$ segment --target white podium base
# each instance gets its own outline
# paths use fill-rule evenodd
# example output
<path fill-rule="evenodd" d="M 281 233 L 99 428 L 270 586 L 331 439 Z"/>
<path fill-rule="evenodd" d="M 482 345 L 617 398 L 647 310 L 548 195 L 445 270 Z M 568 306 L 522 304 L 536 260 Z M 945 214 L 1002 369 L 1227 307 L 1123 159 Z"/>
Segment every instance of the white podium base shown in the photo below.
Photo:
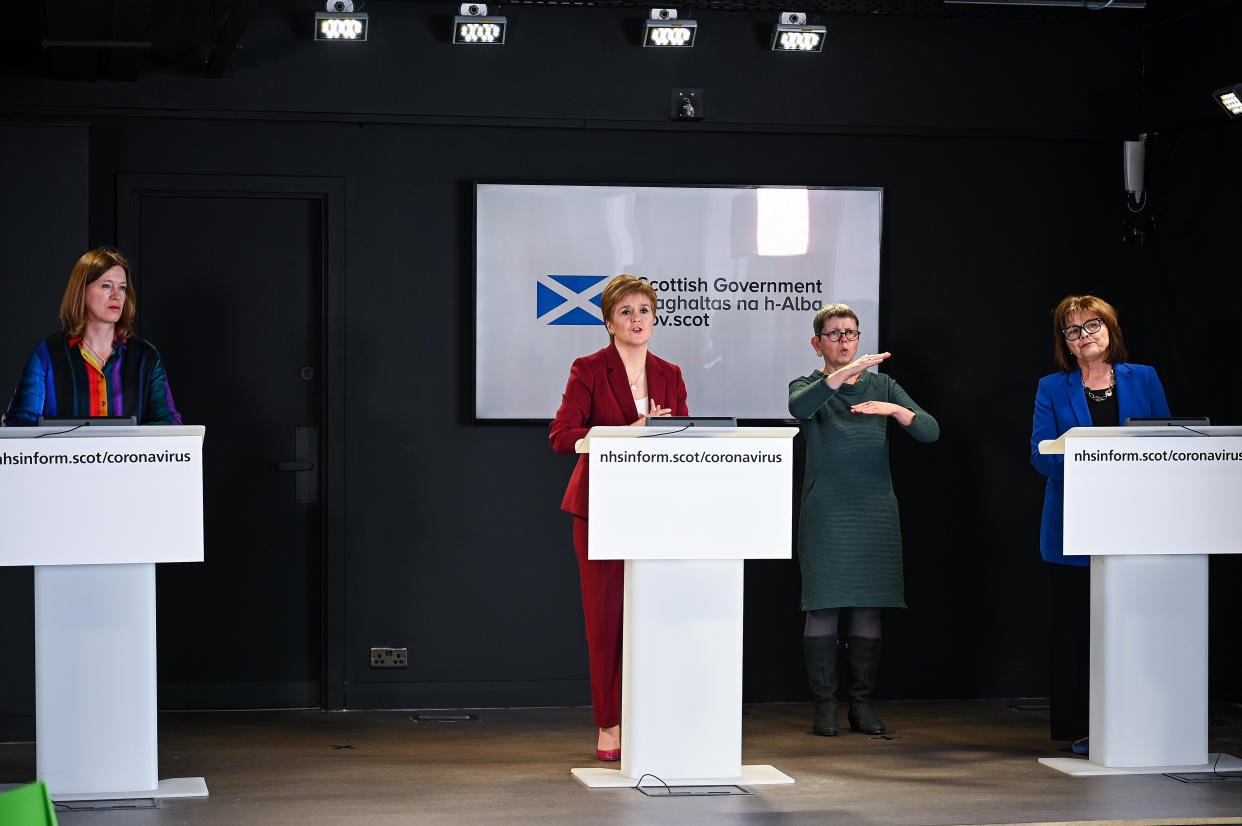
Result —
<path fill-rule="evenodd" d="M 1149 774 L 1183 774 L 1242 771 L 1242 761 L 1231 755 L 1220 753 L 1211 753 L 1207 763 L 1195 765 L 1136 767 L 1112 767 L 1100 765 L 1081 758 L 1039 758 L 1038 763 L 1072 776 L 1136 775 Z"/>
<path fill-rule="evenodd" d="M 1209 557 L 1205 554 L 1188 555 L 1128 555 L 1092 556 L 1091 566 L 1089 729 L 1091 759 L 1104 766 L 1187 766 L 1208 763 L 1208 721 Z"/>
<path fill-rule="evenodd" d="M 121 792 L 67 793 L 49 793 L 54 802 L 75 802 L 99 800 L 116 800 L 150 798 L 167 799 L 176 798 L 207 797 L 209 794 L 204 777 L 188 777 L 159 780 L 157 789 L 151 790 Z"/>
<path fill-rule="evenodd" d="M 743 765 L 741 776 L 729 778 L 714 778 L 659 780 L 649 776 L 644 776 L 642 784 L 643 788 L 667 786 L 671 787 L 690 786 L 737 785 L 741 786 L 783 784 L 793 784 L 796 780 L 769 765 Z M 589 768 L 573 768 L 570 773 L 587 788 L 637 788 L 638 779 L 624 775 L 620 769 Z"/>
<path fill-rule="evenodd" d="M 625 566 L 622 689 L 621 772 L 636 778 L 648 773 L 664 778 L 737 777 L 742 767 L 742 691 L 744 559 L 716 560 L 627 560 Z"/>
<path fill-rule="evenodd" d="M 158 768 L 155 564 L 150 563 L 36 566 L 34 572 L 35 598 L 36 778 L 45 781 L 54 800 L 58 794 L 86 795 L 82 799 L 114 799 L 113 790 L 146 790 L 148 798 L 159 783 Z"/>

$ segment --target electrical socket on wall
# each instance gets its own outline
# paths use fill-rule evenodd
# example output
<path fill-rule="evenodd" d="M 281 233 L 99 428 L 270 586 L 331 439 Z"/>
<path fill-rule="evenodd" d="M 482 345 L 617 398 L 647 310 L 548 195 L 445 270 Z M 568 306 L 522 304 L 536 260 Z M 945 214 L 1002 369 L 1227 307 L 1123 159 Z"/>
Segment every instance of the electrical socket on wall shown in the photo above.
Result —
<path fill-rule="evenodd" d="M 370 651 L 370 667 L 374 669 L 395 668 L 408 668 L 408 648 L 372 647 Z"/>

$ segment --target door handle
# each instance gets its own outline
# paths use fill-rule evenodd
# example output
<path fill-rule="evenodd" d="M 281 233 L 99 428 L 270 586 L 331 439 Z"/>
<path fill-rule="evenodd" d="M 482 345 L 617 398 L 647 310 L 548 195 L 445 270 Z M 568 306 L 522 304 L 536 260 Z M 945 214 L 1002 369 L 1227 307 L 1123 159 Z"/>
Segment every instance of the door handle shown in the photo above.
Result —
<path fill-rule="evenodd" d="M 291 460 L 275 462 L 274 469 L 279 472 L 295 472 L 295 501 L 300 504 L 313 504 L 318 502 L 318 489 L 319 475 L 317 471 L 318 449 L 318 433 L 316 427 L 295 427 L 295 457 Z"/>

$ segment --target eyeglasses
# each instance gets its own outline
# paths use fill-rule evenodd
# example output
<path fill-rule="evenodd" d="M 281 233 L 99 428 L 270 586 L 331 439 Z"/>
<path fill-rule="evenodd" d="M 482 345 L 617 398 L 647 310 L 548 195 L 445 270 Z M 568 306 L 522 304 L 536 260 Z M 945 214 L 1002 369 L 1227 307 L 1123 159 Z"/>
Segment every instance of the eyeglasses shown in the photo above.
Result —
<path fill-rule="evenodd" d="M 843 337 L 848 341 L 856 341 L 860 335 L 859 331 L 854 328 L 849 330 L 835 330 L 818 334 L 820 337 L 824 337 L 831 342 L 837 342 Z"/>
<path fill-rule="evenodd" d="M 1078 339 L 1082 334 L 1094 334 L 1099 332 L 1103 328 L 1104 324 L 1103 320 L 1099 317 L 1085 321 L 1082 325 L 1073 325 L 1066 328 L 1061 331 L 1067 341 L 1073 341 Z"/>

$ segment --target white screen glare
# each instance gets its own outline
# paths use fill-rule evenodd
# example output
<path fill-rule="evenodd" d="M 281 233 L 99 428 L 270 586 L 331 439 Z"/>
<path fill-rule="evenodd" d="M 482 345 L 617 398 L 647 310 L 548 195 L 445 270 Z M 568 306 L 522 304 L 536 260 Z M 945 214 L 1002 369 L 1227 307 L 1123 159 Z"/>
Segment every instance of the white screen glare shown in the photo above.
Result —
<path fill-rule="evenodd" d="M 755 190 L 757 198 L 756 251 L 759 256 L 786 256 L 805 255 L 808 251 L 810 227 L 809 192 L 805 189 L 760 188 Z"/>

